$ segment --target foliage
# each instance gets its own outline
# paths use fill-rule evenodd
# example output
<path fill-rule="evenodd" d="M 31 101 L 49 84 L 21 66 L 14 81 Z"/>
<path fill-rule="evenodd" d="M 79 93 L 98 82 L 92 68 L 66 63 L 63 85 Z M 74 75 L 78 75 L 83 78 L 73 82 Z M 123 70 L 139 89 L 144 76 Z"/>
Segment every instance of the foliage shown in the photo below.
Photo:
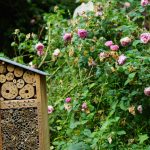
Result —
<path fill-rule="evenodd" d="M 150 138 L 150 98 L 144 94 L 144 89 L 149 86 L 150 70 L 149 66 L 150 60 L 150 54 L 149 43 L 142 43 L 140 40 L 140 34 L 148 32 L 147 20 L 150 16 L 149 6 L 141 7 L 139 1 L 129 0 L 131 6 L 126 8 L 123 1 L 116 0 L 110 1 L 102 0 L 101 3 L 95 1 L 95 8 L 101 8 L 102 16 L 95 16 L 95 12 L 89 12 L 80 16 L 75 19 L 66 20 L 63 16 L 64 12 L 57 7 L 54 8 L 55 13 L 51 14 L 47 13 L 44 16 L 46 34 L 42 38 L 41 42 L 45 45 L 45 52 L 43 56 L 37 56 L 35 46 L 38 42 L 38 35 L 32 34 L 24 34 L 17 30 L 14 33 L 15 41 L 11 44 L 16 52 L 15 60 L 19 62 L 23 63 L 23 58 L 27 52 L 33 64 L 50 74 L 47 78 L 47 92 L 50 105 L 54 106 L 54 111 L 49 116 L 49 122 L 51 149 L 64 150 L 92 150 L 131 149 L 143 149 L 148 150 L 150 147 L 149 136 Z M 111 40 L 120 47 L 118 51 L 112 51 L 105 46 L 105 42 Z M 132 41 L 126 46 L 121 46 L 120 39 L 125 37 L 129 37 Z M 121 65 L 118 64 L 118 58 L 122 53 L 127 57 L 126 62 Z M 87 38 L 81 38 L 77 29 L 85 29 L 88 33 Z M 62 38 L 65 33 L 71 33 L 72 39 L 67 41 Z M 103 51 L 109 56 L 102 59 L 99 54 Z M 138 111 L 137 107 L 142 104 L 142 112 Z M 55 49 L 59 49 L 58 53 L 54 55 Z M 68 97 L 72 99 L 68 101 L 64 100 Z M 86 104 L 83 108 L 83 103 Z"/>
<path fill-rule="evenodd" d="M 1 13 L 0 22 L 1 22 L 0 27 L 0 51 L 4 52 L 6 56 L 12 57 L 10 58 L 14 57 L 14 52 L 12 48 L 11 49 L 10 44 L 13 40 L 13 36 L 11 36 L 11 34 L 16 28 L 19 29 L 26 34 L 30 32 L 36 32 L 39 36 L 44 27 L 43 26 L 43 21 L 42 17 L 45 12 L 53 12 L 53 8 L 57 5 L 65 11 L 64 15 L 62 15 L 66 18 L 69 18 L 72 13 L 77 5 L 74 0 L 62 0 L 64 1 L 56 0 L 39 0 L 41 1 L 25 0 L 22 1 L 18 0 L 13 1 L 11 0 L 6 0 L 4 1 L 0 1 L 0 15 Z M 38 39 L 41 39 L 40 35 Z M 24 59 L 27 61 L 29 60 Z M 11 53 L 9 51 L 10 49 Z"/>

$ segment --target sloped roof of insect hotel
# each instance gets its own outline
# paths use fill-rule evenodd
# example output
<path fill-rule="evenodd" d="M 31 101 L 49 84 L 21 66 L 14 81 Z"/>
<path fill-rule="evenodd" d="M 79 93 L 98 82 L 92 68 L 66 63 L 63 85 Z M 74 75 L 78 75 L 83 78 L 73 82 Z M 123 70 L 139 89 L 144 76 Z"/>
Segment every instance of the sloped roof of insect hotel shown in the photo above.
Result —
<path fill-rule="evenodd" d="M 16 66 L 26 69 L 41 75 L 49 75 L 47 73 L 34 68 L 24 65 L 21 64 L 14 61 L 12 61 L 8 59 L 0 57 L 0 61 L 2 61 L 10 64 Z"/>

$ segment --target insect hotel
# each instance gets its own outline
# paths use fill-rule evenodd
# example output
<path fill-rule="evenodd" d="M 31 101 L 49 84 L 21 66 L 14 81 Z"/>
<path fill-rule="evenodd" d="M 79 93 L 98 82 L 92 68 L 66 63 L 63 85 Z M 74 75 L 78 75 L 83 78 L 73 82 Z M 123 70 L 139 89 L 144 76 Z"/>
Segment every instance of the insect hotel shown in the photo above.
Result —
<path fill-rule="evenodd" d="M 4 58 L 0 58 L 0 150 L 48 150 L 49 148 L 48 122 L 47 109 L 46 86 L 46 73 L 20 64 L 9 60 Z"/>

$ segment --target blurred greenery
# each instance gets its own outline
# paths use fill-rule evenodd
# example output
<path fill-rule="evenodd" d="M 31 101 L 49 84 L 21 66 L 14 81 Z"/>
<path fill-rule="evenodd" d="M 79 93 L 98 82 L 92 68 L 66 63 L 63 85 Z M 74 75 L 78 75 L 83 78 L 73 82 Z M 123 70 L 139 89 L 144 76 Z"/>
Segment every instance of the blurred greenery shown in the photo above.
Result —
<path fill-rule="evenodd" d="M 4 52 L 6 56 L 12 57 L 10 58 L 14 57 L 14 52 L 10 45 L 13 40 L 12 32 L 17 28 L 21 30 L 21 32 L 28 33 L 34 32 L 35 33 L 39 34 L 41 31 L 43 27 L 43 13 L 49 12 L 53 12 L 54 8 L 56 5 L 65 11 L 64 16 L 66 18 L 70 18 L 73 13 L 73 12 L 77 5 L 74 0 L 14 0 L 7 0 L 3 1 L 1 0 L 0 3 L 0 52 Z M 11 49 L 11 54 L 10 52 Z"/>

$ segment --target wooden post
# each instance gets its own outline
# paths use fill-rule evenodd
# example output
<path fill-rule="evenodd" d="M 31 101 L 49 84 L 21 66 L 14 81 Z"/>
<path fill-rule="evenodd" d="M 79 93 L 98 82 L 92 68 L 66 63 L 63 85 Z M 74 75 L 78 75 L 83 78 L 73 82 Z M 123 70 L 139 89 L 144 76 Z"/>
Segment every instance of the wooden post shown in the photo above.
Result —
<path fill-rule="evenodd" d="M 45 76 L 42 76 L 36 75 L 37 93 L 36 91 L 37 95 L 38 113 L 38 118 L 39 132 L 40 150 L 49 150 L 49 137 L 48 120 L 48 113 L 47 109 L 44 109 L 48 107 L 47 106 L 48 102 L 47 104 L 46 88 L 46 80 Z"/>

